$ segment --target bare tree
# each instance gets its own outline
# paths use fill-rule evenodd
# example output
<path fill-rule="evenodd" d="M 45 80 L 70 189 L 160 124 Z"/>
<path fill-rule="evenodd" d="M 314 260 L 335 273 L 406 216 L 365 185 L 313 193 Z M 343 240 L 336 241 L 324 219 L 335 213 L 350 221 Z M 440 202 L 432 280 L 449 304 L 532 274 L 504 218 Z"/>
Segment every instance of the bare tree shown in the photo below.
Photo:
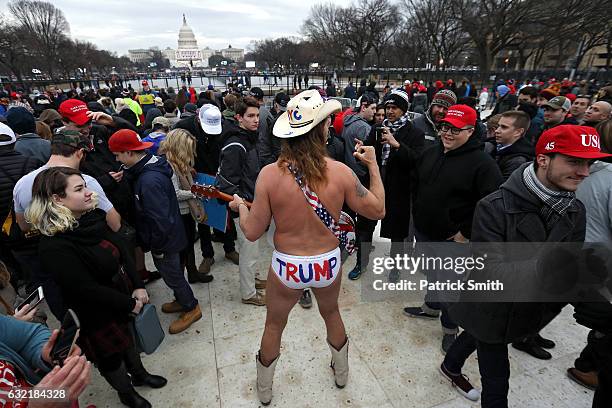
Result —
<path fill-rule="evenodd" d="M 11 73 L 16 77 L 18 81 L 21 81 L 24 73 L 32 67 L 28 67 L 28 51 L 23 40 L 23 34 L 18 27 L 10 23 L 4 16 L 0 16 L 0 31 L 3 35 L 0 35 L 0 65 L 5 67 Z"/>
<path fill-rule="evenodd" d="M 461 22 L 463 29 L 467 32 L 474 43 L 479 56 L 479 62 L 481 73 L 487 75 L 497 54 L 502 50 L 518 42 L 523 25 L 530 17 L 535 0 L 452 0 L 451 4 L 456 16 Z"/>
<path fill-rule="evenodd" d="M 396 6 L 388 0 L 359 0 L 358 2 L 347 7 L 340 7 L 333 4 L 318 4 L 312 7 L 309 16 L 305 21 L 302 27 L 302 31 L 322 52 L 326 52 L 341 60 L 354 65 L 358 75 L 362 70 L 366 56 L 373 48 L 376 42 L 380 53 L 389 42 L 388 36 L 380 31 L 392 30 L 399 23 Z"/>
<path fill-rule="evenodd" d="M 32 51 L 41 56 L 48 72 L 52 77 L 58 60 L 59 46 L 69 33 L 69 25 L 62 11 L 50 3 L 36 0 L 17 0 L 9 3 L 9 10 L 36 47 Z"/>

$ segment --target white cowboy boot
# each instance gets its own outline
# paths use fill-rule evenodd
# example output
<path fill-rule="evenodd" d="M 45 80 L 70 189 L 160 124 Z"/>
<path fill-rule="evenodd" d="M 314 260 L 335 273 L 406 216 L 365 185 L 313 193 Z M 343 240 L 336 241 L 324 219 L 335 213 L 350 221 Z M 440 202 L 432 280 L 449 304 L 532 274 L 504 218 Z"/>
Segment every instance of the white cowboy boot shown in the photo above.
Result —
<path fill-rule="evenodd" d="M 265 406 L 269 405 L 271 401 L 272 397 L 272 390 L 273 378 L 275 370 L 276 365 L 279 359 L 280 355 L 267 367 L 262 364 L 260 360 L 259 354 L 258 352 L 256 356 L 257 376 L 257 389 L 258 397 L 261 403 Z"/>
<path fill-rule="evenodd" d="M 344 388 L 348 380 L 348 374 L 349 370 L 348 361 L 348 351 L 349 341 L 347 336 L 346 342 L 340 350 L 336 350 L 328 341 L 328 344 L 332 354 L 332 358 L 330 366 L 334 370 L 335 383 L 338 388 Z"/>

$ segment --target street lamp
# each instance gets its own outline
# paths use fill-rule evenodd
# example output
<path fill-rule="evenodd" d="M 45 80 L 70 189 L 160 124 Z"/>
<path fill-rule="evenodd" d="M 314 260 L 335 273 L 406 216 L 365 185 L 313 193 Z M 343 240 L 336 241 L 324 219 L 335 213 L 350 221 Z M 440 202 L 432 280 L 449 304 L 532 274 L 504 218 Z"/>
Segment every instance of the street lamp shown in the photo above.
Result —
<path fill-rule="evenodd" d="M 440 58 L 439 62 L 439 66 L 442 71 L 443 67 L 444 62 L 443 58 Z"/>
<path fill-rule="evenodd" d="M 508 65 L 509 61 L 509 58 L 506 58 L 504 61 L 505 65 L 504 68 L 504 72 L 508 71 L 507 70 Z"/>

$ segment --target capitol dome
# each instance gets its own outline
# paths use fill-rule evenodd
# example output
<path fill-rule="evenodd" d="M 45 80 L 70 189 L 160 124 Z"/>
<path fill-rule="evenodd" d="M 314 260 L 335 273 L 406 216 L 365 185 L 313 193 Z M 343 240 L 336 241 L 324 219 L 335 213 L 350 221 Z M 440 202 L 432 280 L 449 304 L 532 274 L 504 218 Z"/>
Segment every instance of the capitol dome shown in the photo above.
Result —
<path fill-rule="evenodd" d="M 178 48 L 175 53 L 175 59 L 178 65 L 188 67 L 200 66 L 202 63 L 202 54 L 200 49 L 198 49 L 197 41 L 192 29 L 187 24 L 185 15 L 183 13 L 183 24 L 179 31 L 178 42 Z"/>
<path fill-rule="evenodd" d="M 198 49 L 197 41 L 194 34 L 192 30 L 187 23 L 185 15 L 183 13 L 183 24 L 179 31 L 178 44 L 178 49 Z"/>

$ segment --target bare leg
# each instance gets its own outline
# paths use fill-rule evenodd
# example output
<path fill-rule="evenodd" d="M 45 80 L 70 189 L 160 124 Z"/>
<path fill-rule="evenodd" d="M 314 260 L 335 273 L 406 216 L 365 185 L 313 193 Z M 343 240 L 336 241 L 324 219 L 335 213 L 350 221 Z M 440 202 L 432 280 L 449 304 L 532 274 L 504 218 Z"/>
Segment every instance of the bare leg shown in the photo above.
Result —
<path fill-rule="evenodd" d="M 338 299 L 341 286 L 341 281 L 342 275 L 340 269 L 339 274 L 333 284 L 327 287 L 321 288 L 311 288 L 316 298 L 320 314 L 324 319 L 327 331 L 327 340 L 335 349 L 340 350 L 346 341 L 346 331 L 338 307 Z"/>
<path fill-rule="evenodd" d="M 267 311 L 265 327 L 261 342 L 260 351 L 260 361 L 264 366 L 268 366 L 279 354 L 282 334 L 287 322 L 288 315 L 299 299 L 303 291 L 288 288 L 281 282 L 272 270 L 269 274 L 271 278 L 267 280 L 266 295 L 266 303 Z"/>

